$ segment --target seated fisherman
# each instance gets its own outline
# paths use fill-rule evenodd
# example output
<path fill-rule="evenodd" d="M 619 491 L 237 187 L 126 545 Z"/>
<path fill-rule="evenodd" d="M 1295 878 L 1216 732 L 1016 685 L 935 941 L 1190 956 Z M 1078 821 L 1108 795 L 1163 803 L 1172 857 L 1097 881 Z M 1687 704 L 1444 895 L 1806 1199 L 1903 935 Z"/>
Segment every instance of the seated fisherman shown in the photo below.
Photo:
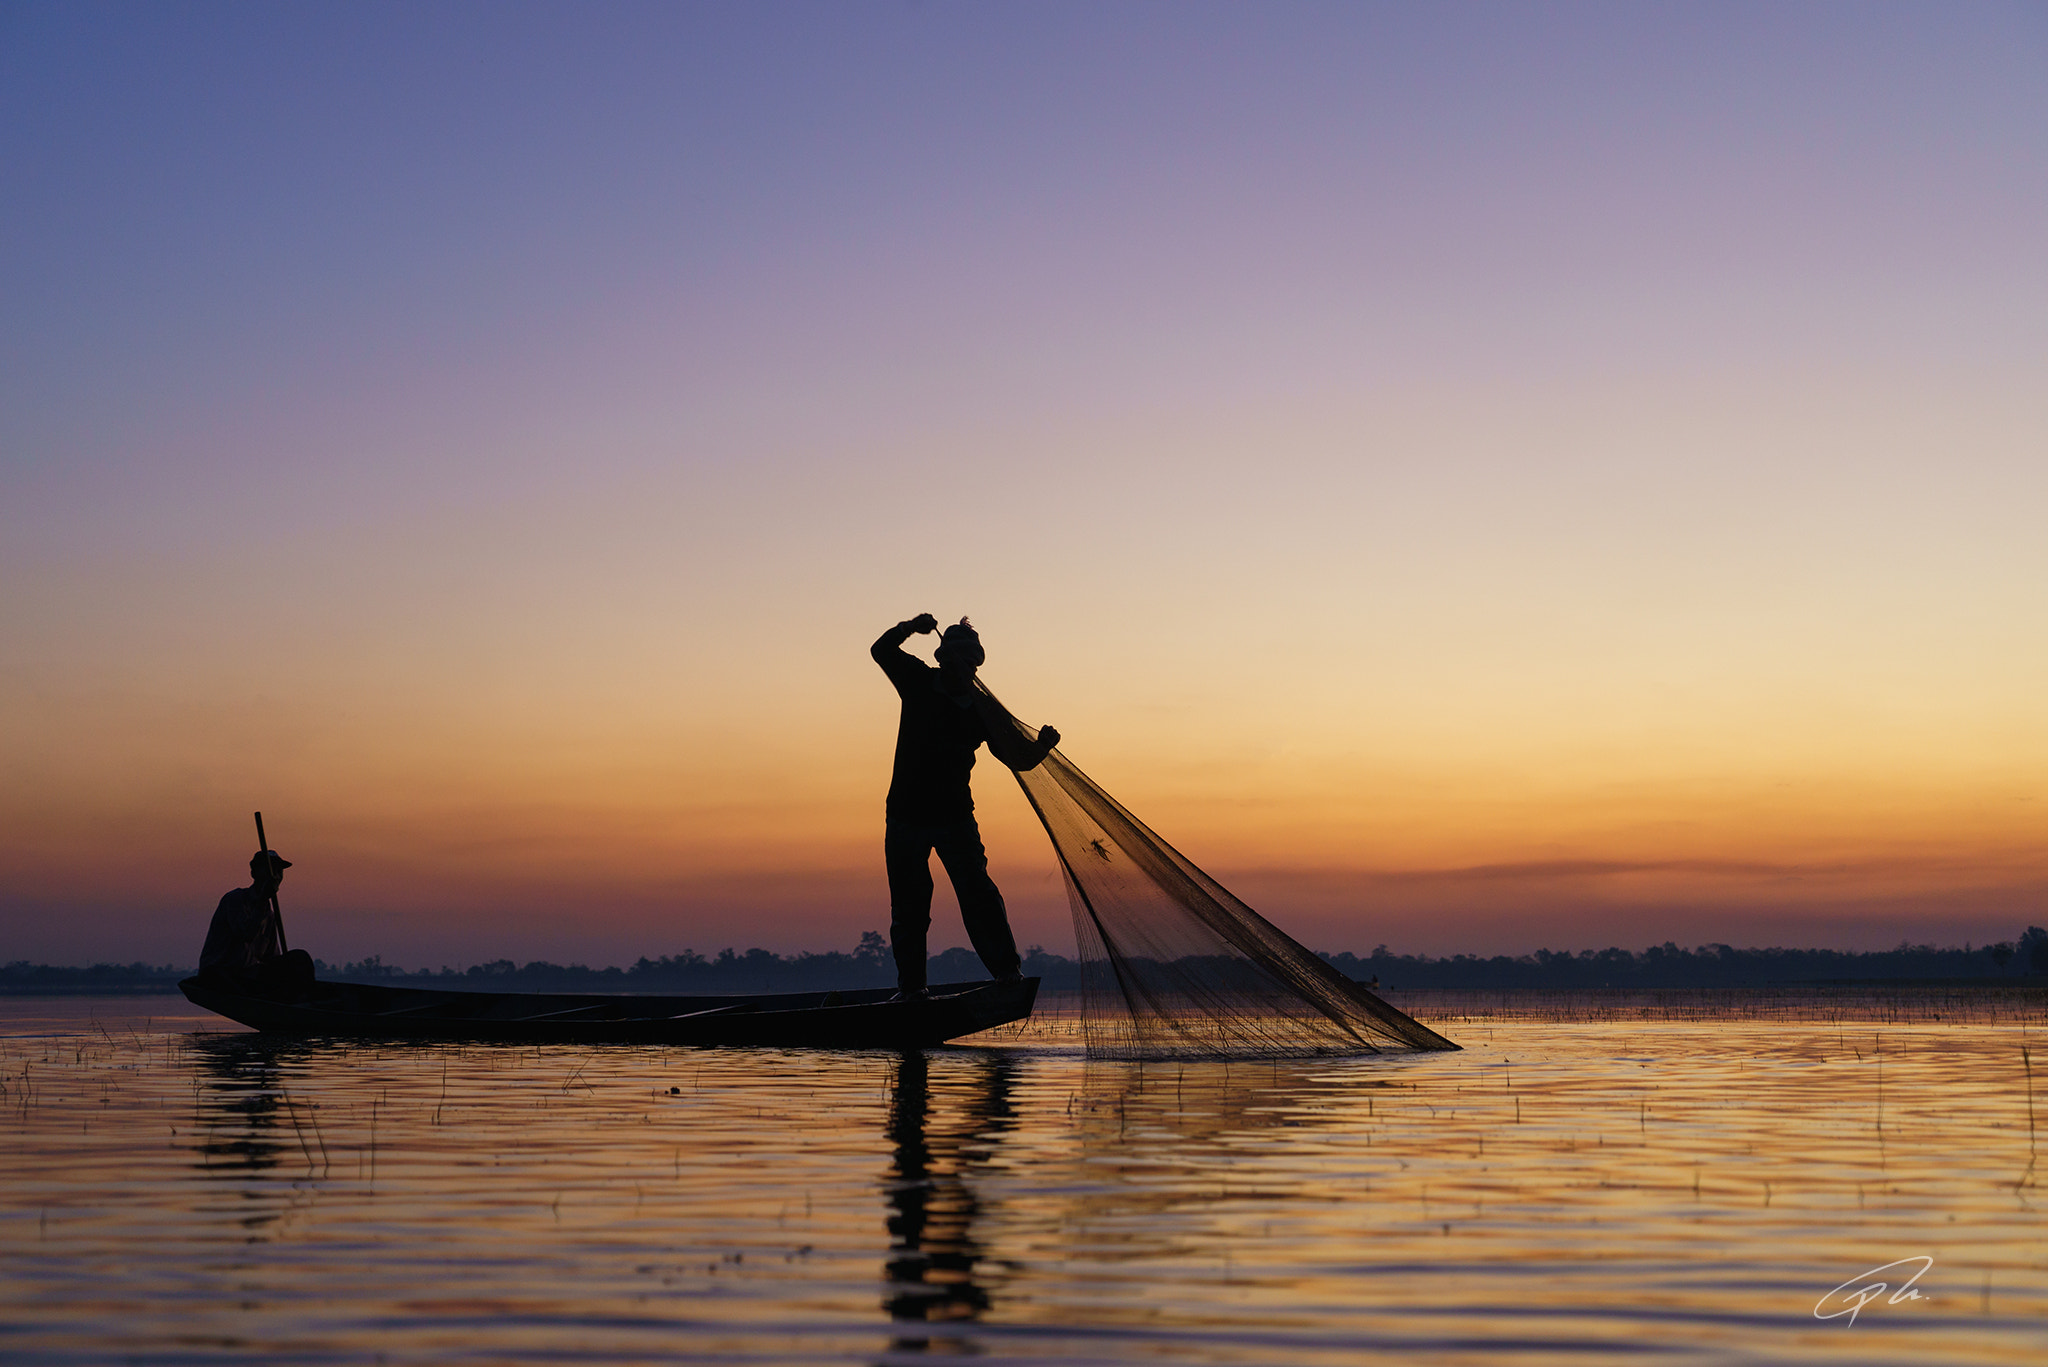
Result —
<path fill-rule="evenodd" d="M 885 858 L 892 905 L 891 943 L 899 978 L 899 997 L 921 997 L 926 990 L 927 942 L 933 886 L 928 860 L 935 849 L 954 885 L 967 933 L 989 974 L 1002 981 L 1019 977 L 1020 961 L 1002 897 L 990 875 L 973 808 L 969 776 L 978 747 L 985 742 L 997 758 L 1016 772 L 1034 768 L 1059 743 L 1059 732 L 1047 725 L 1029 742 L 999 706 L 975 687 L 975 673 L 986 657 L 976 632 L 966 620 L 945 629 L 935 653 L 936 670 L 902 649 L 909 636 L 937 630 L 937 620 L 927 612 L 888 629 L 870 651 L 903 700 L 891 783 L 886 802 Z"/>
<path fill-rule="evenodd" d="M 303 950 L 284 951 L 282 934 L 274 899 L 289 862 L 274 852 L 260 851 L 250 859 L 251 886 L 231 890 L 220 899 L 200 955 L 199 975 L 240 989 L 283 993 L 310 987 L 315 979 L 312 958 Z"/>

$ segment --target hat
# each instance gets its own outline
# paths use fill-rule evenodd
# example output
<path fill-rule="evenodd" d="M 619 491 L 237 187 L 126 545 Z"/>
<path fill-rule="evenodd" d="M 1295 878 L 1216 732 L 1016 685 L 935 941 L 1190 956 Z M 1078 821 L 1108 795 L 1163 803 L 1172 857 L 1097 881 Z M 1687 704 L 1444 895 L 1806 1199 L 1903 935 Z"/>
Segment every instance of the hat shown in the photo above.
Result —
<path fill-rule="evenodd" d="M 260 851 L 250 857 L 250 868 L 255 869 L 267 859 L 274 868 L 288 868 L 292 866 L 291 861 L 285 860 L 276 851 Z"/>
<path fill-rule="evenodd" d="M 963 617 L 960 622 L 945 628 L 935 655 L 943 663 L 945 659 L 956 656 L 970 661 L 977 667 L 985 660 L 985 652 L 974 627 Z"/>

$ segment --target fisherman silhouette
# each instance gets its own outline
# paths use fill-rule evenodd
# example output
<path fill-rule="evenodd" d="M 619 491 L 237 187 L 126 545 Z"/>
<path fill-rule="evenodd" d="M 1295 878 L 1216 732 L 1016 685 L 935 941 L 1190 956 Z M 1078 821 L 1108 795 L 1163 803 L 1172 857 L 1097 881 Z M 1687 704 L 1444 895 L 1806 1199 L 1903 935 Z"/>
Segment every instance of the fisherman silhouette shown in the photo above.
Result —
<path fill-rule="evenodd" d="M 1020 772 L 1035 768 L 1061 739 L 1053 726 L 1043 727 L 1035 741 L 1026 740 L 1000 708 L 975 686 L 976 671 L 986 658 L 978 634 L 965 618 L 942 633 L 933 668 L 901 649 L 910 636 L 937 631 L 937 619 L 927 612 L 888 629 L 875 641 L 870 652 L 902 698 L 902 708 L 886 811 L 885 858 L 891 897 L 891 945 L 897 967 L 900 998 L 925 995 L 927 947 L 933 886 L 928 859 L 936 851 L 953 884 L 969 938 L 988 972 L 999 981 L 1018 978 L 1020 962 L 1000 891 L 987 872 L 987 861 L 974 813 L 969 777 L 982 743 L 1007 767 Z"/>
<path fill-rule="evenodd" d="M 229 890 L 219 901 L 200 955 L 199 976 L 229 988 L 271 996 L 295 996 L 313 985 L 315 969 L 311 957 L 303 950 L 284 951 L 274 898 L 289 862 L 270 850 L 262 850 L 250 858 L 251 886 Z"/>

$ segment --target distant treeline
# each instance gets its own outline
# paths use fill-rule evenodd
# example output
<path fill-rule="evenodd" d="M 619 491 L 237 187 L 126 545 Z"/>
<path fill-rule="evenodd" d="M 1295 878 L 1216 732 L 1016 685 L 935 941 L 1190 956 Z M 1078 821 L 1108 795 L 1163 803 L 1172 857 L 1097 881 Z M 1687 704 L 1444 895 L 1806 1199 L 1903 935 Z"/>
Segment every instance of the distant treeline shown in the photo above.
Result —
<path fill-rule="evenodd" d="M 1903 943 L 1890 950 L 1862 952 L 1769 948 L 1738 949 L 1718 944 L 1686 949 L 1669 942 L 1637 952 L 1617 948 L 1492 957 L 1395 955 L 1382 945 L 1368 954 L 1321 955 L 1345 975 L 1390 989 L 1741 988 L 1775 984 L 1854 981 L 2009 980 L 2031 974 L 2048 975 L 2048 931 L 2034 925 L 2013 941 L 1979 947 L 1947 948 Z M 409 972 L 374 957 L 338 965 L 315 960 L 322 979 L 466 990 L 725 994 L 892 986 L 896 974 L 886 939 L 871 930 L 853 951 L 780 955 L 758 948 L 706 956 L 692 951 L 610 968 L 501 960 L 460 969 Z M 0 967 L 0 994 L 170 993 L 191 969 L 143 964 L 57 967 L 18 961 Z M 1075 961 L 1034 946 L 1024 954 L 1024 971 L 1053 991 L 1077 987 L 1080 973 Z M 956 947 L 929 960 L 930 982 L 971 981 L 987 976 L 972 951 Z"/>
<path fill-rule="evenodd" d="M 522 966 L 508 959 L 457 969 L 408 973 L 375 957 L 334 967 L 319 963 L 320 977 L 394 985 L 492 991 L 697 993 L 712 994 L 819 991 L 896 985 L 896 970 L 888 942 L 879 932 L 868 931 L 853 951 L 801 952 L 785 956 L 758 947 L 739 952 L 729 947 L 710 957 L 691 950 L 654 960 L 643 956 L 630 966 L 600 968 L 533 961 Z M 982 980 L 989 976 L 972 950 L 956 947 L 928 959 L 928 981 L 936 983 Z M 1024 953 L 1023 972 L 1043 978 L 1048 989 L 1078 985 L 1078 965 L 1034 946 Z"/>
<path fill-rule="evenodd" d="M 1737 949 L 1721 943 L 1686 949 L 1669 942 L 1637 952 L 1616 948 L 1573 952 L 1540 950 L 1530 955 L 1485 958 L 1463 954 L 1441 958 L 1391 954 L 1383 944 L 1363 958 L 1349 953 L 1321 956 L 1348 976 L 1392 989 L 1433 989 L 1740 988 L 1775 984 L 1856 981 L 2007 980 L 2028 974 L 2048 974 L 2048 931 L 2035 925 L 2015 940 L 1981 947 L 1948 948 L 1902 943 L 1893 949 L 1862 952 L 1774 948 Z"/>
<path fill-rule="evenodd" d="M 178 980 L 189 975 L 194 970 L 173 965 L 151 965 L 139 962 L 122 965 L 101 963 L 86 967 L 64 967 L 39 964 L 23 960 L 0 966 L 0 995 L 114 995 L 176 993 Z"/>

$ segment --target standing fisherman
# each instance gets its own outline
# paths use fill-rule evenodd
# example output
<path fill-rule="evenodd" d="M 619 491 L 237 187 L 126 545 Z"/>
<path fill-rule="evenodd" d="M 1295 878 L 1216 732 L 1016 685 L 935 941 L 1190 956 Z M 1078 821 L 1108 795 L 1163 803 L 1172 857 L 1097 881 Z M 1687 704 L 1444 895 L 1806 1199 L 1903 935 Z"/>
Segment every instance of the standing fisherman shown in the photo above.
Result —
<path fill-rule="evenodd" d="M 935 653 L 936 669 L 901 649 L 911 635 L 935 632 L 937 619 L 927 612 L 884 631 L 870 651 L 903 700 L 886 811 L 885 855 L 892 905 L 891 943 L 898 972 L 900 998 L 922 997 L 926 991 L 926 952 L 933 885 L 928 858 L 936 850 L 953 884 L 970 940 L 989 973 L 1000 981 L 1019 977 L 1020 962 L 1001 893 L 987 872 L 987 861 L 974 813 L 969 779 L 977 748 L 985 742 L 1000 761 L 1017 772 L 1035 768 L 1060 740 L 1057 730 L 1044 726 L 1035 741 L 1026 740 L 1001 709 L 975 686 L 976 671 L 986 658 L 977 633 L 966 619 L 945 629 Z"/>

